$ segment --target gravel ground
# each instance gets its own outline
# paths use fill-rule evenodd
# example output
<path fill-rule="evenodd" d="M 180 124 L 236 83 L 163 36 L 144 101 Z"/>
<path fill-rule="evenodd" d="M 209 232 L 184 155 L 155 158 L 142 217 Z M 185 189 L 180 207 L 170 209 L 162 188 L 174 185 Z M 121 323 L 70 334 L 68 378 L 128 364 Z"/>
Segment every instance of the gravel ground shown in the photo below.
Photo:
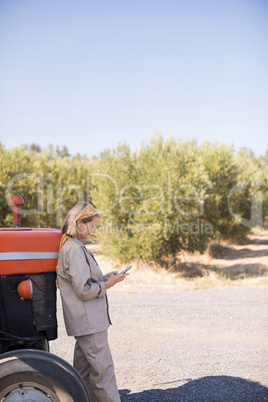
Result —
<path fill-rule="evenodd" d="M 154 289 L 139 286 L 137 290 L 118 285 L 109 291 L 110 310 L 113 323 L 109 330 L 109 341 L 114 360 L 118 386 L 122 401 L 255 401 L 268 401 L 268 336 L 268 287 L 226 287 L 210 289 L 186 290 L 178 286 L 165 286 Z M 71 363 L 74 343 L 73 338 L 67 336 L 65 332 L 60 301 L 58 296 L 58 312 L 59 338 L 49 344 L 51 351 Z"/>

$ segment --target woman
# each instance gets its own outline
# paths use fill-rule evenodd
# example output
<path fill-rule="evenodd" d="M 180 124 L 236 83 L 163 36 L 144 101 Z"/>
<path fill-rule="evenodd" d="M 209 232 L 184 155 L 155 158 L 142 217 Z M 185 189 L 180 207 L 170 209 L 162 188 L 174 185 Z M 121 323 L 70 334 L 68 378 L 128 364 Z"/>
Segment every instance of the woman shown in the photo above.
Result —
<path fill-rule="evenodd" d="M 106 290 L 125 279 L 126 275 L 120 275 L 115 270 L 103 276 L 101 271 L 93 255 L 87 250 L 82 241 L 88 239 L 91 234 L 95 233 L 99 218 L 99 215 L 93 206 L 85 202 L 80 202 L 68 212 L 61 229 L 63 234 L 61 241 L 58 265 L 58 283 L 60 290 L 64 317 L 67 334 L 75 337 L 76 341 L 74 353 L 73 365 L 80 374 L 88 388 L 91 402 L 99 401 L 104 402 L 119 402 L 120 398 L 115 379 L 113 362 L 110 351 L 107 338 L 107 329 L 111 323 L 109 315 L 108 302 Z"/>

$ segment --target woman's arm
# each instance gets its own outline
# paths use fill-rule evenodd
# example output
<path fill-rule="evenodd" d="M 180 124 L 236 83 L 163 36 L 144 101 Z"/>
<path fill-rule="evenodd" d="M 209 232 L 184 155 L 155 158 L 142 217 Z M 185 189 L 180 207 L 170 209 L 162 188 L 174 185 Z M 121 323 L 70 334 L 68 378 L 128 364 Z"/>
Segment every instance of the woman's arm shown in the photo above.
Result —
<path fill-rule="evenodd" d="M 97 282 L 91 280 L 91 271 L 84 252 L 82 248 L 71 245 L 68 251 L 68 276 L 71 281 L 73 289 L 76 295 L 80 300 L 85 301 L 98 298 L 100 297 L 104 297 L 106 288 L 105 287 L 105 283 L 101 280 Z"/>

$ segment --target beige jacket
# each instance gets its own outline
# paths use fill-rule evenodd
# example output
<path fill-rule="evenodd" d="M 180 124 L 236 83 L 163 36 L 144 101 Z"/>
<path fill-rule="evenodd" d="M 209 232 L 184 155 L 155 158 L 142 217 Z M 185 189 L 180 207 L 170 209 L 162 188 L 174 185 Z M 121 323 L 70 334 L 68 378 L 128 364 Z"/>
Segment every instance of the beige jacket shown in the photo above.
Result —
<path fill-rule="evenodd" d="M 58 279 L 61 297 L 66 330 L 69 336 L 80 336 L 99 332 L 107 330 L 111 323 L 109 317 L 108 304 L 103 275 L 96 261 L 92 255 L 80 241 L 75 238 L 69 238 L 62 247 L 59 257 L 58 266 Z"/>

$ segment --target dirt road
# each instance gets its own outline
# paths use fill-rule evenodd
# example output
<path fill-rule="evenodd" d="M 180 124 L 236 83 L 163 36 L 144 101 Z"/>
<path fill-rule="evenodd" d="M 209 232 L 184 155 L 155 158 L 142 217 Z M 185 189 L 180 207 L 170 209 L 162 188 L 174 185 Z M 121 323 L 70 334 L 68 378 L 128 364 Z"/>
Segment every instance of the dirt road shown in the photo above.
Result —
<path fill-rule="evenodd" d="M 246 288 L 230 288 L 191 290 L 184 290 L 177 287 L 167 286 L 156 292 L 150 292 L 150 289 L 141 287 L 129 292 L 114 290 L 109 293 L 110 307 L 113 324 L 109 331 L 110 344 L 114 359 L 118 384 L 122 397 L 122 401 L 255 401 L 268 400 L 268 352 L 267 319 L 268 293 L 266 287 Z M 73 339 L 66 336 L 59 302 L 58 316 L 59 320 L 59 339 L 51 343 L 51 351 L 72 363 Z"/>

